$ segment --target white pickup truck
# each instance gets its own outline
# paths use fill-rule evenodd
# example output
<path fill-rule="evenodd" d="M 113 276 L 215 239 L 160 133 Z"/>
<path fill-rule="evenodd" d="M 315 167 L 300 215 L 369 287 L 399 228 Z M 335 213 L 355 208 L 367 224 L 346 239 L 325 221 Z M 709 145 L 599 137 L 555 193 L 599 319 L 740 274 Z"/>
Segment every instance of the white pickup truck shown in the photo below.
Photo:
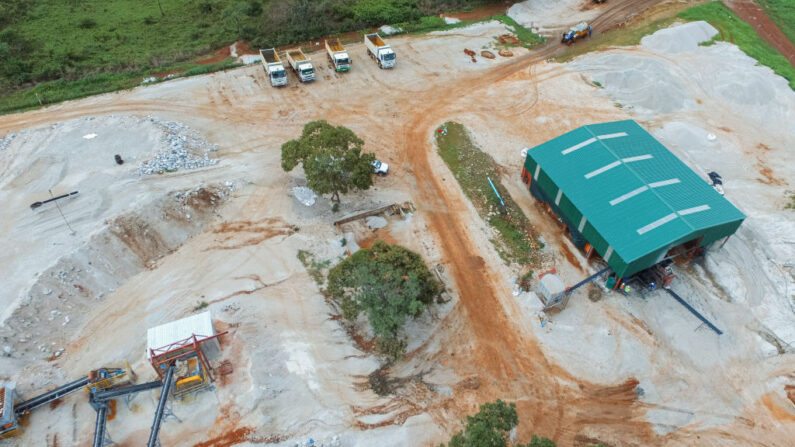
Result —
<path fill-rule="evenodd" d="M 337 72 L 345 72 L 350 70 L 350 59 L 342 44 L 338 38 L 333 38 L 325 41 L 325 45 L 329 59 L 334 66 Z"/>
<path fill-rule="evenodd" d="M 366 34 L 364 38 L 368 53 L 372 59 L 376 60 L 380 68 L 385 69 L 394 67 L 395 63 L 395 54 L 389 45 L 385 43 L 381 37 L 376 33 Z"/>
<path fill-rule="evenodd" d="M 315 80 L 315 74 L 313 66 L 310 59 L 305 55 L 301 49 L 287 50 L 287 59 L 290 65 L 296 73 L 301 81 L 302 82 L 311 82 Z"/>
<path fill-rule="evenodd" d="M 283 65 L 278 56 L 274 48 L 269 49 L 260 49 L 261 60 L 266 72 L 269 76 L 272 87 L 283 86 L 287 84 L 286 72 Z"/>

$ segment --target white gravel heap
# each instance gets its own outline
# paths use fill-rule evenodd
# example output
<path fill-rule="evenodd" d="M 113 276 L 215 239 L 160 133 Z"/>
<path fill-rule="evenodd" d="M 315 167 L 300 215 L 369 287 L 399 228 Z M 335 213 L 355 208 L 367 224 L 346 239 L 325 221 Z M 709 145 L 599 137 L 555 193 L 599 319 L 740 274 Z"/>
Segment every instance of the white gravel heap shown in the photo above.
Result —
<path fill-rule="evenodd" d="M 138 168 L 139 175 L 161 174 L 167 172 L 172 172 L 181 169 L 196 169 L 215 165 L 220 161 L 216 158 L 210 158 L 209 152 L 217 151 L 217 145 L 211 145 L 204 138 L 184 124 L 161 120 L 149 116 L 147 119 L 163 128 L 165 134 L 164 138 L 167 148 L 159 152 L 150 160 L 143 161 Z"/>
<path fill-rule="evenodd" d="M 0 151 L 2 151 L 7 148 L 16 136 L 16 134 L 12 133 L 3 138 L 0 138 Z"/>
<path fill-rule="evenodd" d="M 641 45 L 657 53 L 663 53 L 672 54 L 697 50 L 700 43 L 710 41 L 718 32 L 715 28 L 708 23 L 703 21 L 696 21 L 682 24 L 676 23 L 672 26 L 649 35 L 642 38 Z"/>
<path fill-rule="evenodd" d="M 641 46 L 635 51 L 609 51 L 586 54 L 575 59 L 569 66 L 576 71 L 585 72 L 604 87 L 603 93 L 608 95 L 624 108 L 630 108 L 642 120 L 658 119 L 662 115 L 701 108 L 697 99 L 704 98 L 713 102 L 723 102 L 727 107 L 741 108 L 744 114 L 764 125 L 777 122 L 790 123 L 792 91 L 784 78 L 772 75 L 772 69 L 760 65 L 730 42 L 718 42 L 704 47 L 698 44 L 710 40 L 717 31 L 706 22 L 692 22 L 660 30 L 642 39 Z"/>
<path fill-rule="evenodd" d="M 293 188 L 293 194 L 297 200 L 301 203 L 306 206 L 312 206 L 315 204 L 317 196 L 314 191 L 307 187 L 302 186 L 298 186 Z"/>

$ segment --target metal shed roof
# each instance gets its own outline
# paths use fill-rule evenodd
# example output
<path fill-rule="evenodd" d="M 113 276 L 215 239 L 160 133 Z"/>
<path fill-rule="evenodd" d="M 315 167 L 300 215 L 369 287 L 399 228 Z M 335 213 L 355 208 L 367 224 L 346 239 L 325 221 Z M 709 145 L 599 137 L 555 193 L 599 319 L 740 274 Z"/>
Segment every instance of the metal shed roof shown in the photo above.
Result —
<path fill-rule="evenodd" d="M 560 189 L 559 194 L 564 194 L 621 257 L 629 262 L 681 239 L 696 231 L 731 222 L 741 221 L 746 217 L 742 213 L 667 149 L 635 121 L 628 120 L 584 126 L 531 149 L 527 153 Z"/>
<path fill-rule="evenodd" d="M 147 334 L 147 359 L 150 355 L 150 350 L 164 347 L 186 339 L 196 335 L 199 340 L 215 335 L 215 331 L 212 323 L 211 312 L 207 311 L 202 313 L 191 316 L 148 329 Z"/>

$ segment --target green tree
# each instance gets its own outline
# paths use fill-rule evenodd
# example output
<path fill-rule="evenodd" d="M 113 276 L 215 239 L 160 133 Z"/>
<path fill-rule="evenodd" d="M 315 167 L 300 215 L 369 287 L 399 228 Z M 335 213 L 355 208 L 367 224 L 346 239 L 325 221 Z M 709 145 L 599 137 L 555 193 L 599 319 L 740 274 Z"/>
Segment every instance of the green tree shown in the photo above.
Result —
<path fill-rule="evenodd" d="M 282 144 L 282 168 L 288 172 L 295 168 L 301 162 L 310 188 L 318 194 L 332 194 L 332 201 L 339 202 L 339 193 L 346 193 L 352 190 L 365 190 L 372 186 L 373 164 L 375 158 L 372 153 L 361 153 L 363 142 L 349 129 L 343 126 L 333 126 L 323 120 L 308 123 L 304 128 L 300 138 Z"/>
<path fill-rule="evenodd" d="M 249 6 L 245 3 L 241 2 L 237 2 L 223 9 L 221 16 L 222 20 L 227 24 L 235 26 L 237 30 L 239 36 L 242 31 L 242 25 L 241 21 L 247 14 L 249 10 Z"/>
<path fill-rule="evenodd" d="M 417 8 L 417 0 L 358 0 L 352 9 L 357 20 L 372 25 L 381 25 L 389 23 L 397 23 L 404 22 L 419 18 L 420 12 Z"/>
<path fill-rule="evenodd" d="M 518 417 L 514 403 L 508 404 L 498 399 L 495 403 L 486 403 L 480 406 L 479 412 L 473 416 L 468 416 L 464 430 L 457 433 L 452 437 L 446 447 L 508 447 L 513 445 L 509 439 L 509 435 L 512 429 L 518 425 Z M 533 435 L 531 442 L 525 445 L 515 445 L 515 447 L 557 447 L 554 442 L 546 438 L 540 438 Z"/>
<path fill-rule="evenodd" d="M 405 352 L 406 344 L 402 331 L 407 316 L 417 317 L 423 313 L 427 306 L 441 291 L 441 285 L 432 277 L 431 273 L 419 255 L 397 245 L 391 245 L 379 240 L 369 249 L 360 250 L 331 269 L 328 278 L 328 292 L 333 299 L 341 304 L 344 317 L 348 320 L 354 320 L 360 312 L 365 312 L 376 336 L 376 344 L 380 352 L 393 360 L 399 358 Z"/>

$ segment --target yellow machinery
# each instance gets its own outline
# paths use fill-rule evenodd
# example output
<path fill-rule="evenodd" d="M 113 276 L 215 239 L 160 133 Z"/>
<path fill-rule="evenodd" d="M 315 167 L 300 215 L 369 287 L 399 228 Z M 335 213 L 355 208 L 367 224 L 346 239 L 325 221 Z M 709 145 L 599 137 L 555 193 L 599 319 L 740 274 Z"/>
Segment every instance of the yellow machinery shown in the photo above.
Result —
<path fill-rule="evenodd" d="M 173 396 L 180 398 L 207 388 L 211 386 L 202 364 L 197 357 L 191 357 L 178 362 L 177 367 L 177 375 L 178 379 L 175 384 L 173 390 Z"/>
<path fill-rule="evenodd" d="M 125 361 L 124 367 L 104 367 L 90 372 L 88 376 L 89 382 L 84 388 L 89 392 L 95 392 L 111 388 L 133 384 L 136 380 L 136 376 L 129 363 Z"/>

